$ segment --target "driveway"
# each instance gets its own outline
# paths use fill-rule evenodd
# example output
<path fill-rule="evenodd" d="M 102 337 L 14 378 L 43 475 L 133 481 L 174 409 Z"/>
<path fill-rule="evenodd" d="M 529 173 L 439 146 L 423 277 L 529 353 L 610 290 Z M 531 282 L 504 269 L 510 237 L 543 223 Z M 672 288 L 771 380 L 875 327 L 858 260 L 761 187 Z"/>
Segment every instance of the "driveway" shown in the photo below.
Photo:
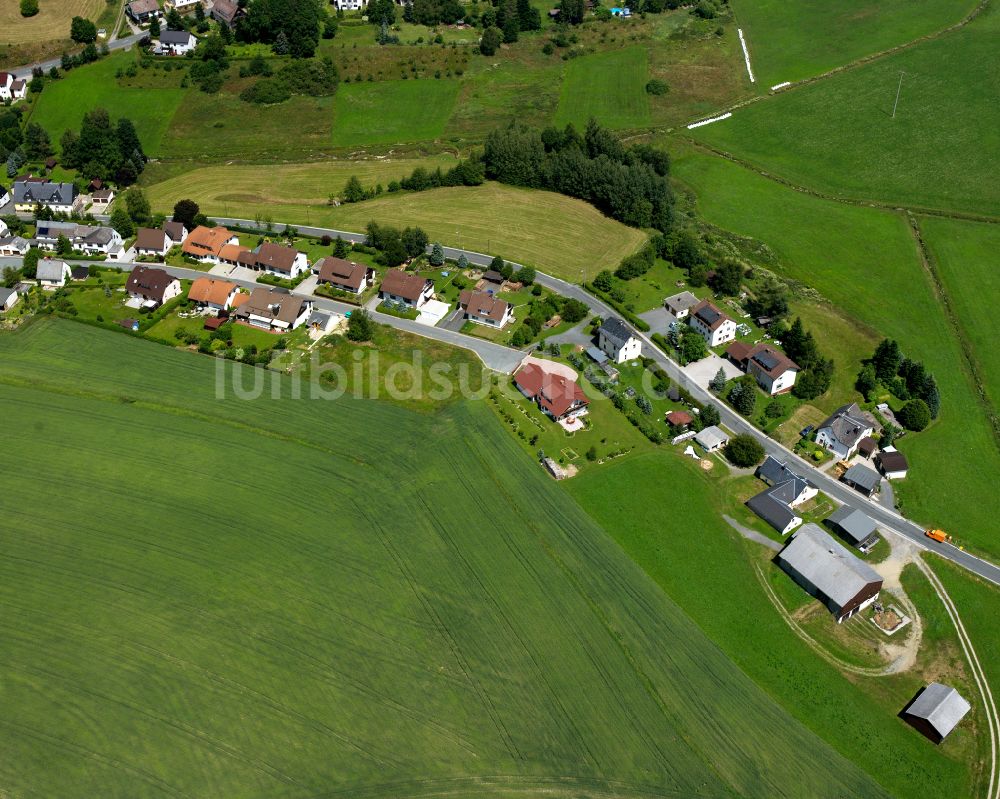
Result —
<path fill-rule="evenodd" d="M 668 333 L 670 324 L 676 321 L 675 317 L 663 307 L 660 307 L 640 314 L 638 316 L 650 325 L 650 335 L 657 333 L 664 336 Z"/>
<path fill-rule="evenodd" d="M 586 349 L 594 344 L 594 338 L 585 330 L 590 322 L 586 320 L 578 325 L 561 333 L 545 338 L 545 343 L 571 344 L 581 346 Z"/>
<path fill-rule="evenodd" d="M 464 314 L 461 309 L 456 309 L 439 327 L 455 332 L 459 332 L 465 323 Z"/>
<path fill-rule="evenodd" d="M 701 360 L 681 368 L 687 377 L 698 386 L 704 389 L 708 388 L 709 384 L 721 367 L 728 379 L 737 378 L 743 374 L 735 365 L 713 353 Z"/>
<path fill-rule="evenodd" d="M 420 309 L 420 314 L 416 321 L 420 324 L 431 327 L 435 326 L 448 315 L 450 308 L 449 304 L 436 300 L 428 300 Z"/>
<path fill-rule="evenodd" d="M 298 293 L 312 294 L 316 288 L 318 283 L 318 277 L 314 275 L 310 275 L 297 286 L 295 290 Z"/>

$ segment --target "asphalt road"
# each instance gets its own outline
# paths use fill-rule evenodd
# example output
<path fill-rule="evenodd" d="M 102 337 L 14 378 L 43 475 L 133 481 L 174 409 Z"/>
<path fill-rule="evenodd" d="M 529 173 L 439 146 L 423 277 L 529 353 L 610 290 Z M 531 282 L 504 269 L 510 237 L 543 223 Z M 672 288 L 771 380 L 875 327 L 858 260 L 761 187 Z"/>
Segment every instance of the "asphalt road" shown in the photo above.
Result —
<path fill-rule="evenodd" d="M 48 72 L 53 66 L 61 68 L 61 57 L 37 63 L 21 66 L 7 71 L 20 78 L 30 78 L 32 71 L 35 67 L 40 67 L 43 71 Z M 129 48 L 136 44 L 145 34 L 140 34 L 112 40 L 106 43 L 111 52 Z"/>

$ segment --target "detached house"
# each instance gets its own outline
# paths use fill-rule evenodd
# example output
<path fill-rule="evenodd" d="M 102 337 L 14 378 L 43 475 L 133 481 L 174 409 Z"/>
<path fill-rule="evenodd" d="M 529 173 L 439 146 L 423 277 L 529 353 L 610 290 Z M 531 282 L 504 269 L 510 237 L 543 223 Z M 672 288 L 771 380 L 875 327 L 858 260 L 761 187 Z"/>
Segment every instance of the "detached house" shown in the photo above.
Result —
<path fill-rule="evenodd" d="M 239 307 L 235 314 L 236 318 L 252 326 L 275 332 L 286 332 L 297 328 L 306 322 L 312 313 L 313 305 L 312 301 L 280 290 L 260 287 L 255 289 Z"/>
<path fill-rule="evenodd" d="M 36 278 L 41 287 L 49 289 L 62 287 L 70 279 L 72 274 L 70 266 L 65 262 L 48 258 L 44 258 L 38 262 L 36 273 Z"/>
<path fill-rule="evenodd" d="M 16 288 L 6 288 L 0 287 L 0 312 L 4 312 L 8 311 L 16 305 L 19 300 L 19 295 Z"/>
<path fill-rule="evenodd" d="M 13 190 L 13 197 L 16 212 L 20 214 L 32 214 L 36 206 L 46 207 L 56 213 L 70 214 L 75 210 L 78 204 L 77 190 L 73 183 L 55 183 L 45 180 L 19 180 L 14 183 Z"/>
<path fill-rule="evenodd" d="M 515 384 L 524 396 L 534 401 L 543 412 L 556 421 L 566 418 L 586 415 L 589 403 L 579 384 L 562 374 L 548 371 L 536 363 L 528 363 L 517 372 L 514 377 Z"/>
<path fill-rule="evenodd" d="M 197 39 L 194 35 L 187 31 L 162 30 L 159 40 L 160 51 L 171 55 L 182 56 L 194 50 L 197 44 Z"/>
<path fill-rule="evenodd" d="M 194 11 L 195 7 L 203 4 L 201 0 L 165 0 L 164 7 L 165 11 L 175 10 L 182 14 Z"/>
<path fill-rule="evenodd" d="M 254 268 L 263 272 L 290 279 L 294 279 L 303 273 L 310 270 L 306 253 L 299 251 L 292 247 L 269 242 L 265 242 L 257 249 L 253 251 L 254 259 Z"/>
<path fill-rule="evenodd" d="M 404 303 L 413 308 L 419 308 L 433 297 L 434 289 L 434 284 L 432 280 L 394 268 L 387 271 L 379 291 L 380 299 Z"/>
<path fill-rule="evenodd" d="M 239 245 L 238 237 L 223 227 L 210 228 L 205 226 L 199 226 L 187 236 L 183 243 L 182 253 L 206 263 L 219 263 L 219 256 L 222 248 L 228 245 Z"/>
<path fill-rule="evenodd" d="M 122 249 L 123 241 L 121 235 L 111 227 L 81 225 L 74 222 L 46 221 L 38 221 L 36 231 L 36 240 L 41 244 L 55 246 L 62 235 L 70 242 L 73 249 L 90 254 L 106 254 L 117 253 Z"/>
<path fill-rule="evenodd" d="M 135 244 L 136 254 L 140 257 L 164 257 L 171 247 L 171 243 L 166 233 L 161 229 L 139 228 Z"/>
<path fill-rule="evenodd" d="M 815 442 L 842 459 L 848 459 L 854 454 L 861 440 L 874 432 L 874 425 L 863 415 L 856 402 L 839 408 L 818 427 Z"/>
<path fill-rule="evenodd" d="M 375 272 L 373 268 L 331 256 L 326 256 L 313 265 L 318 274 L 317 282 L 321 284 L 325 283 L 337 289 L 354 294 L 361 294 L 374 283 Z"/>
<path fill-rule="evenodd" d="M 137 266 L 132 271 L 126 282 L 125 288 L 131 298 L 141 301 L 145 306 L 158 306 L 178 296 L 181 292 L 180 282 L 165 271 L 157 268 L 142 266 Z"/>
<path fill-rule="evenodd" d="M 736 323 L 709 301 L 703 300 L 691 308 L 689 314 L 689 325 L 702 335 L 709 347 L 715 347 L 734 340 L 736 335 Z"/>
<path fill-rule="evenodd" d="M 642 342 L 632 333 L 630 328 L 619 318 L 612 317 L 603 322 L 598 332 L 598 347 L 616 363 L 620 364 L 638 358 L 641 353 Z"/>
<path fill-rule="evenodd" d="M 793 386 L 800 367 L 793 361 L 769 344 L 759 344 L 751 346 L 741 342 L 734 342 L 726 349 L 726 356 L 746 373 L 754 377 L 759 386 L 771 396 L 789 392 Z"/>
<path fill-rule="evenodd" d="M 153 18 L 158 16 L 160 12 L 159 4 L 158 0 L 133 0 L 125 6 L 126 13 L 132 21 L 138 25 L 144 25 L 149 23 Z"/>
<path fill-rule="evenodd" d="M 193 281 L 188 293 L 188 299 L 203 307 L 207 307 L 216 311 L 227 311 L 232 307 L 239 288 L 238 284 L 232 282 L 204 277 Z"/>
<path fill-rule="evenodd" d="M 188 237 L 188 231 L 183 223 L 174 221 L 163 221 L 162 228 L 169 238 L 171 246 L 182 245 Z"/>
<path fill-rule="evenodd" d="M 0 256 L 15 257 L 23 257 L 28 251 L 31 245 L 29 241 L 19 236 L 4 236 L 0 238 Z"/>
<path fill-rule="evenodd" d="M 769 486 L 769 487 L 746 502 L 749 508 L 783 535 L 801 524 L 802 520 L 792 509 L 818 495 L 818 488 L 809 480 L 795 473 L 783 462 L 770 455 L 757 469 L 756 476 Z"/>
<path fill-rule="evenodd" d="M 459 306 L 464 313 L 465 318 L 479 324 L 496 328 L 502 328 L 514 319 L 513 306 L 506 302 L 498 299 L 491 294 L 483 292 L 466 290 L 461 292 L 459 299 Z"/>
<path fill-rule="evenodd" d="M 0 102 L 5 102 L 9 101 L 14 102 L 25 97 L 27 92 L 26 81 L 16 78 L 13 74 L 6 72 L 0 72 Z"/>

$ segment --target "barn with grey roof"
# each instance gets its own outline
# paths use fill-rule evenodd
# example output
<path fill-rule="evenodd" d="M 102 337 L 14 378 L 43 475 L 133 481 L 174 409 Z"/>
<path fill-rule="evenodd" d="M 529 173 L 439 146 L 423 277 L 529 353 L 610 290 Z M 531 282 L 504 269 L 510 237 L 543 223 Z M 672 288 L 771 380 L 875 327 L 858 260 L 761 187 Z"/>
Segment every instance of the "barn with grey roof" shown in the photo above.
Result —
<path fill-rule="evenodd" d="M 862 551 L 867 551 L 878 541 L 877 526 L 876 522 L 860 510 L 845 505 L 840 507 L 827 518 L 826 522 L 848 542 Z"/>
<path fill-rule="evenodd" d="M 971 709 L 970 704 L 953 688 L 934 681 L 924 689 L 920 693 L 902 713 L 903 718 L 912 726 L 936 744 L 940 744 L 954 729 Z"/>

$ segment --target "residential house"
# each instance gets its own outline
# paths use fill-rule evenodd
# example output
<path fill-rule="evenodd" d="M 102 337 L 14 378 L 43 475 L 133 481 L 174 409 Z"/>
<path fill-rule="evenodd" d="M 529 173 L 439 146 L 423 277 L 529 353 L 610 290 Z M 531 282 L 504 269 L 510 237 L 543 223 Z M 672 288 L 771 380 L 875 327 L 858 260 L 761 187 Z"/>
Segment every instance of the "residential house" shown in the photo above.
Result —
<path fill-rule="evenodd" d="M 534 401 L 543 412 L 556 421 L 567 418 L 578 417 L 587 414 L 589 402 L 578 383 L 563 374 L 545 369 L 542 365 L 532 362 L 522 367 L 514 376 L 515 384 L 524 396 Z"/>
<path fill-rule="evenodd" d="M 907 476 L 908 468 L 908 462 L 904 454 L 890 446 L 883 449 L 876 457 L 876 465 L 879 471 L 888 479 L 902 479 Z"/>
<path fill-rule="evenodd" d="M 162 269 L 144 266 L 135 266 L 125 284 L 125 288 L 131 298 L 141 300 L 143 304 L 151 307 L 161 305 L 181 294 L 181 286 L 178 280 Z"/>
<path fill-rule="evenodd" d="M 334 4 L 338 11 L 357 11 L 363 9 L 367 4 L 367 0 L 334 0 L 333 4 Z"/>
<path fill-rule="evenodd" d="M 380 286 L 379 295 L 380 299 L 401 302 L 413 308 L 419 308 L 425 303 L 432 298 L 434 291 L 434 284 L 432 280 L 394 268 L 388 270 Z"/>
<path fill-rule="evenodd" d="M 6 236 L 0 238 L 0 256 L 15 257 L 22 257 L 27 253 L 31 246 L 30 241 L 18 236 Z"/>
<path fill-rule="evenodd" d="M 233 305 L 234 299 L 239 290 L 238 284 L 228 281 L 214 279 L 206 277 L 202 277 L 193 281 L 188 293 L 188 299 L 202 307 L 206 307 L 216 311 L 228 311 Z"/>
<path fill-rule="evenodd" d="M 833 614 L 839 624 L 875 602 L 882 587 L 882 579 L 877 572 L 842 546 L 815 524 L 807 523 L 802 526 L 776 557 L 777 564 L 807 592 L 821 601 Z"/>
<path fill-rule="evenodd" d="M 690 325 L 705 338 L 708 347 L 715 347 L 735 339 L 736 333 L 736 323 L 709 301 L 704 300 L 690 308 L 688 320 Z"/>
<path fill-rule="evenodd" d="M 38 243 L 53 249 L 57 244 L 60 236 L 65 237 L 74 250 L 91 254 L 110 254 L 119 252 L 123 246 L 122 236 L 111 227 L 102 226 L 82 225 L 75 222 L 49 221 L 37 221 L 36 232 L 36 239 Z"/>
<path fill-rule="evenodd" d="M 297 250 L 293 247 L 265 241 L 259 248 L 253 250 L 255 269 L 267 273 L 290 279 L 294 279 L 303 273 L 310 270 L 306 253 Z"/>
<path fill-rule="evenodd" d="M 695 295 L 688 291 L 684 291 L 664 299 L 664 307 L 678 320 L 682 320 L 688 316 L 691 308 L 697 305 L 700 301 Z"/>
<path fill-rule="evenodd" d="M 19 79 L 14 75 L 7 72 L 0 72 L 0 102 L 15 102 L 25 97 L 27 92 L 26 80 Z"/>
<path fill-rule="evenodd" d="M 165 11 L 175 10 L 182 14 L 193 12 L 196 6 L 203 5 L 202 0 L 165 0 L 164 7 Z"/>
<path fill-rule="evenodd" d="M 250 270 L 254 270 L 256 266 L 256 259 L 253 252 L 239 244 L 227 244 L 219 251 L 218 262 L 221 264 L 236 267 L 242 267 Z"/>
<path fill-rule="evenodd" d="M 921 691 L 918 695 L 901 713 L 904 720 L 936 744 L 940 744 L 954 729 L 971 709 L 971 705 L 953 688 L 934 681 Z"/>
<path fill-rule="evenodd" d="M 57 288 L 64 286 L 67 280 L 71 279 L 71 268 L 67 263 L 49 258 L 45 258 L 38 261 L 36 273 L 36 279 L 41 287 L 48 289 Z"/>
<path fill-rule="evenodd" d="M 15 181 L 13 188 L 13 197 L 16 212 L 20 214 L 28 214 L 33 213 L 36 206 L 43 206 L 56 213 L 70 214 L 77 209 L 79 202 L 76 187 L 71 183 L 56 183 L 41 179 L 26 179 Z"/>
<path fill-rule="evenodd" d="M 878 473 L 860 464 L 854 464 L 846 471 L 841 478 L 843 482 L 866 496 L 870 497 L 879 490 L 882 478 Z"/>
<path fill-rule="evenodd" d="M 861 440 L 874 432 L 874 425 L 863 414 L 856 402 L 839 408 L 819 426 L 816 435 L 816 443 L 825 448 L 841 459 L 849 459 L 855 452 Z"/>
<path fill-rule="evenodd" d="M 198 226 L 184 239 L 182 253 L 206 263 L 218 263 L 220 253 L 223 247 L 229 245 L 239 245 L 239 238 L 224 227 L 216 227 Z"/>
<path fill-rule="evenodd" d="M 496 328 L 502 328 L 514 319 L 512 305 L 488 293 L 467 290 L 460 293 L 459 306 L 464 313 L 465 318 L 479 324 Z"/>
<path fill-rule="evenodd" d="M 257 287 L 240 305 L 234 316 L 249 325 L 274 332 L 286 332 L 296 329 L 307 321 L 313 311 L 313 302 L 300 296 L 293 295 L 284 290 L 261 287 Z"/>
<path fill-rule="evenodd" d="M 125 5 L 125 12 L 134 23 L 138 25 L 143 25 L 147 24 L 155 17 L 159 15 L 160 9 L 158 0 L 133 0 Z"/>
<path fill-rule="evenodd" d="M 165 257 L 171 246 L 170 239 L 162 229 L 138 228 L 135 244 L 136 254 L 140 257 Z"/>
<path fill-rule="evenodd" d="M 7 236 L 9 229 L 6 223 L 0 218 L 0 238 Z"/>
<path fill-rule="evenodd" d="M 211 11 L 211 17 L 221 24 L 233 29 L 240 10 L 238 4 L 232 0 L 215 0 L 214 4 Z"/>
<path fill-rule="evenodd" d="M 598 332 L 598 345 L 614 362 L 619 364 L 638 358 L 641 353 L 642 343 L 622 320 L 616 317 L 611 317 L 603 322 Z"/>
<path fill-rule="evenodd" d="M 789 505 L 772 494 L 780 489 L 770 488 L 752 497 L 745 503 L 749 509 L 783 535 L 787 534 L 797 527 L 802 524 L 802 518 L 795 513 Z"/>
<path fill-rule="evenodd" d="M 818 493 L 818 489 L 812 482 L 793 471 L 786 463 L 769 455 L 756 471 L 756 476 L 769 486 L 776 486 L 793 481 L 799 481 L 802 485 L 797 487 L 796 500 L 791 504 L 799 504 L 815 497 Z"/>
<path fill-rule="evenodd" d="M 729 436 L 722 429 L 715 425 L 711 425 L 698 432 L 694 440 L 707 452 L 714 452 L 722 449 L 729 442 Z"/>
<path fill-rule="evenodd" d="M 740 342 L 734 342 L 726 349 L 726 356 L 746 373 L 752 376 L 763 390 L 772 396 L 788 392 L 793 386 L 800 367 L 785 355 L 770 345 L 761 343 L 753 346 Z"/>
<path fill-rule="evenodd" d="M 876 532 L 877 526 L 876 522 L 860 510 L 844 505 L 835 511 L 826 519 L 826 523 L 844 538 L 849 543 L 863 552 L 869 551 L 877 542 L 879 538 Z"/>
<path fill-rule="evenodd" d="M 162 228 L 168 237 L 172 246 L 180 245 L 184 243 L 188 236 L 188 231 L 182 222 L 172 221 L 163 221 Z"/>
<path fill-rule="evenodd" d="M 194 35 L 187 31 L 163 30 L 159 38 L 159 48 L 161 53 L 177 56 L 182 56 L 194 50 L 197 44 L 197 39 Z"/>
<path fill-rule="evenodd" d="M 0 183 L 0 206 L 6 205 L 7 203 L 11 201 L 11 196 L 9 190 L 4 186 Z"/>
<path fill-rule="evenodd" d="M 103 188 L 90 193 L 91 203 L 94 208 L 94 213 L 102 213 L 107 211 L 116 196 L 114 189 L 110 188 Z"/>
<path fill-rule="evenodd" d="M 328 284 L 334 288 L 353 294 L 360 294 L 373 285 L 376 273 L 373 268 L 331 256 L 327 256 L 315 263 L 313 268 L 318 272 L 317 282 Z"/>
<path fill-rule="evenodd" d="M 0 312 L 7 312 L 16 305 L 20 298 L 16 288 L 6 288 L 0 287 Z"/>
<path fill-rule="evenodd" d="M 769 487 L 746 502 L 747 506 L 782 534 L 786 534 L 802 523 L 802 519 L 792 509 L 815 497 L 818 493 L 817 487 L 810 480 L 793 472 L 785 462 L 781 461 L 769 455 L 756 471 L 756 476 Z"/>

